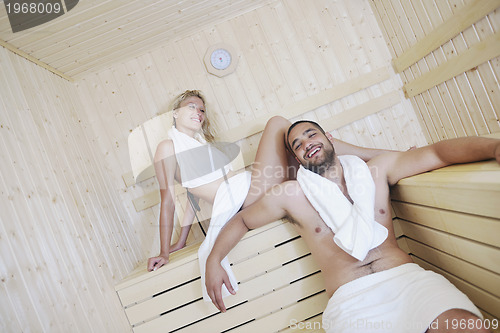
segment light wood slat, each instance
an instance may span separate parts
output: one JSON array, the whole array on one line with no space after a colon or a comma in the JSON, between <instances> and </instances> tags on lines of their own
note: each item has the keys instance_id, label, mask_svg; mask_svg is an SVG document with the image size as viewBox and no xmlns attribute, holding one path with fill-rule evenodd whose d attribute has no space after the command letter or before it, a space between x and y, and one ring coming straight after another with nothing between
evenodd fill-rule
<instances>
[{"instance_id":1,"label":"light wood slat","mask_svg":"<svg viewBox=\"0 0 500 333\"><path fill-rule=\"evenodd\" d=\"M433 265L424 261L414 257L415 262L425 269L431 270L444 276L451 282L460 290L469 297L472 302L477 306L487 311L493 315L497 318L500 318L500 298L494 296L480 289Z\"/></svg>"},{"instance_id":2,"label":"light wood slat","mask_svg":"<svg viewBox=\"0 0 500 333\"><path fill-rule=\"evenodd\" d=\"M475 44L468 49L457 56L450 59L436 68L426 73L414 80L404 85L403 88L405 95L409 98L413 97L468 70L480 65L485 62L500 56L500 33L496 33Z\"/></svg>"},{"instance_id":3,"label":"light wood slat","mask_svg":"<svg viewBox=\"0 0 500 333\"><path fill-rule=\"evenodd\" d=\"M136 182L134 178L132 170L122 175L122 178L126 187L129 187L135 184ZM153 165L152 167L152 164L148 171L148 179L153 177L154 176L155 176Z\"/></svg>"},{"instance_id":4,"label":"light wood slat","mask_svg":"<svg viewBox=\"0 0 500 333\"><path fill-rule=\"evenodd\" d=\"M86 197L83 188L92 188L93 173L87 173L86 168L91 165L98 174L98 165L89 163L67 164L65 158L84 160L90 157L85 142L80 141L78 146L73 140L81 135L81 128L67 120L73 116L67 96L74 93L69 84L46 71L2 49L2 78L11 82L0 85L9 91L2 98L9 107L2 117L3 128L10 128L8 132L3 131L2 136L5 140L13 139L10 144L2 145L2 155L7 154L1 173L6 183L3 187L10 197L6 202L14 208L15 215L7 220L6 228L15 250L14 263L7 276L15 280L21 279L22 284L12 290L11 302L16 308L19 301L21 308L17 315L23 323L23 331L48 330L50 326L55 330L78 326L90 330L86 314L80 310L92 312L109 296L107 288L97 288L109 283L107 268L101 268L97 253L120 266L123 262L107 247L116 240L110 233L107 242L100 244L100 231L104 239L107 227L96 223L86 215L107 217L106 211L97 204L97 199ZM116 303L94 316L96 325L103 325L110 316L116 319L121 317ZM51 102L48 98L61 94L59 103ZM33 313L40 321L27 319ZM56 322L59 316L66 318L64 322ZM60 142L56 153L53 142ZM112 204L104 197L100 197L107 204Z\"/></svg>"},{"instance_id":5,"label":"light wood slat","mask_svg":"<svg viewBox=\"0 0 500 333\"><path fill-rule=\"evenodd\" d=\"M499 171L499 163L494 160L489 160L489 161L461 164L457 164L434 170L435 173L442 172L465 172L488 171ZM499 132L497 135L492 137L500 138Z\"/></svg>"},{"instance_id":6,"label":"light wood slat","mask_svg":"<svg viewBox=\"0 0 500 333\"><path fill-rule=\"evenodd\" d=\"M498 318L496 318L485 310L478 307L481 312L483 315L484 319L489 321L489 323L490 327L486 327L489 329L494 333L500 333L500 322ZM498 323L498 325L496 329L494 329L492 328L496 326L492 326L490 325L495 323Z\"/></svg>"},{"instance_id":7,"label":"light wood slat","mask_svg":"<svg viewBox=\"0 0 500 333\"><path fill-rule=\"evenodd\" d=\"M70 82L74 82L74 78L53 67L47 63L40 60L27 53L20 49L1 39L0 40L0 46L5 48L23 58L34 63L39 66L49 71Z\"/></svg>"},{"instance_id":8,"label":"light wood slat","mask_svg":"<svg viewBox=\"0 0 500 333\"><path fill-rule=\"evenodd\" d=\"M249 258L270 250L274 250L276 245L298 236L298 234L294 226L290 223L285 222L273 228L268 229L266 232L262 232L254 236L247 236L234 247L228 255L228 259L231 263L236 264Z\"/></svg>"},{"instance_id":9,"label":"light wood slat","mask_svg":"<svg viewBox=\"0 0 500 333\"><path fill-rule=\"evenodd\" d=\"M458 258L430 247L426 245L415 241L411 239L407 239L407 243L412 254L458 277L500 298L500 277L499 275L462 260Z\"/></svg>"},{"instance_id":10,"label":"light wood slat","mask_svg":"<svg viewBox=\"0 0 500 333\"><path fill-rule=\"evenodd\" d=\"M268 272L246 282L241 283L236 297L225 298L233 304L236 304L243 301L253 299L288 285L291 282L318 271L318 267L310 255L308 256L272 271ZM160 314L197 300L202 297L201 286L201 280L196 280L136 305L129 307L125 309L128 318L133 326L142 322L160 315ZM239 275L238 266L234 271L237 278Z\"/></svg>"},{"instance_id":11,"label":"light wood slat","mask_svg":"<svg viewBox=\"0 0 500 333\"><path fill-rule=\"evenodd\" d=\"M413 45L397 58L393 60L393 65L397 73L401 72L446 42L454 37L480 19L500 6L499 2L495 0L476 0L467 4L458 11L454 13L454 15L437 27L423 38Z\"/></svg>"},{"instance_id":12,"label":"light wood slat","mask_svg":"<svg viewBox=\"0 0 500 333\"><path fill-rule=\"evenodd\" d=\"M116 290L122 302L125 306L142 301L158 293L181 284L186 281L200 277L197 251L200 244L196 244L171 254L169 263L158 270L153 272L147 272L146 268L146 264L141 265L137 271L130 276L127 280L116 286ZM249 279L249 272L256 272L260 274L270 269L278 267L283 263L294 259L305 254L304 246L299 246L297 250L293 249L293 244L278 248L278 251L274 250L274 257L268 254L257 256L261 259L251 259L251 262L257 261L260 270L253 269L245 263L239 266L235 265L233 269L239 281ZM235 249L243 247L248 249L247 240L252 244L257 244L261 243L268 248L270 246L265 244L270 238L268 234L269 229L276 227L285 235L288 233L283 231L281 222L271 224L268 228L260 228L247 234L243 240L237 245ZM232 259L240 262L243 258L239 254L243 256L248 257L252 251L259 251L259 249L252 250L237 250ZM277 241L271 239L271 244L275 244ZM271 230L270 235L277 233Z\"/></svg>"},{"instance_id":13,"label":"light wood slat","mask_svg":"<svg viewBox=\"0 0 500 333\"><path fill-rule=\"evenodd\" d=\"M288 119L299 116L306 112L313 110L321 106L337 100L373 85L389 79L389 73L387 68L383 67L366 74L362 75L356 78L337 85L332 88L324 90L314 95L305 98L300 101L291 104L284 107L279 111L265 117L249 122L225 132L220 138L224 141L233 142L257 133L262 131L269 118L275 115L280 115Z\"/></svg>"},{"instance_id":14,"label":"light wood slat","mask_svg":"<svg viewBox=\"0 0 500 333\"><path fill-rule=\"evenodd\" d=\"M399 93L395 91L372 99L367 102L347 110L341 113L334 115L328 119L321 122L321 125L327 132L347 125L358 120L360 120L368 116L389 108L401 102Z\"/></svg>"},{"instance_id":15,"label":"light wood slat","mask_svg":"<svg viewBox=\"0 0 500 333\"><path fill-rule=\"evenodd\" d=\"M156 271L148 272L146 268L146 262L141 263L140 265L123 280L114 287L118 291L127 288L137 283L139 283L149 279L154 276L162 274L175 269L197 259L197 254L200 243L198 244L194 244L192 245L170 254L170 260L168 264L163 266ZM280 220L247 232L245 235L235 248L243 245L247 239L261 234L264 235L266 231L281 225L285 222ZM236 257L235 260L239 260L241 258Z\"/></svg>"},{"instance_id":16,"label":"light wood slat","mask_svg":"<svg viewBox=\"0 0 500 333\"><path fill-rule=\"evenodd\" d=\"M64 59L58 59L56 54L51 63L70 75L78 79L89 73L89 71L94 72L113 65L117 63L129 60L132 55L141 55L170 42L182 39L188 39L190 35L198 31L194 29L208 29L235 16L247 10L251 10L266 4L259 0L252 0L250 1L241 0L231 2L228 6L218 5L213 9L206 9L203 14L196 17L191 17L188 21L182 20L176 23L171 21L166 24L158 24L158 22L147 22L136 28L130 31L135 37L131 39L125 38L121 35L112 36L103 43L99 43L99 38L95 44L91 44L92 52L87 52L81 57L79 62L75 64L73 61L74 55L68 54ZM80 43L79 49L87 47L85 43ZM211 15L204 15L208 10ZM196 20L196 25L193 24L193 20Z\"/></svg>"},{"instance_id":17,"label":"light wood slat","mask_svg":"<svg viewBox=\"0 0 500 333\"><path fill-rule=\"evenodd\" d=\"M409 247L407 243L408 238L404 236L397 239L397 241L398 247L404 251L404 252L409 253L410 253L410 251Z\"/></svg>"},{"instance_id":18,"label":"light wood slat","mask_svg":"<svg viewBox=\"0 0 500 333\"><path fill-rule=\"evenodd\" d=\"M138 326L134 328L134 332L148 332L157 330L170 331L205 318L202 324L211 325L206 327L211 327L214 321L222 320L233 317L229 316L231 309L225 314L221 314L212 303L201 300L178 309L146 323ZM248 300L248 294L252 292L252 281L260 281L257 279L250 281L246 288L240 289L235 296L230 296L224 299L225 306L229 308ZM302 284L290 285L279 290L279 295L274 292L265 296L255 299L260 302L271 294L271 298L282 295L287 291L301 289ZM314 280L319 287L318 291L322 290L321 274L316 274ZM247 315L251 313L253 317L259 314L257 312L247 312ZM304 295L293 297L297 300L308 295ZM264 286L258 284L253 287L259 289ZM194 330L195 326L189 326ZM283 301L282 305L286 305ZM215 314L217 316L210 317ZM238 309L239 306L233 309Z\"/></svg>"},{"instance_id":19,"label":"light wood slat","mask_svg":"<svg viewBox=\"0 0 500 333\"><path fill-rule=\"evenodd\" d=\"M496 128L498 128L498 124L495 119L494 102L489 96L495 95L490 89L484 89L478 88L487 86L495 89L497 79L491 81L490 66L488 65L477 67L477 70L472 70L456 77L453 81L453 85L448 84L448 86L455 86L457 91L461 93L465 105L469 115L474 127L475 131L479 134L489 133ZM444 54L453 56L453 52L459 54L468 48L469 45L473 45L494 31L488 21L497 19L494 18L495 12L491 12L489 15L474 23L472 27L468 28L440 48ZM436 2L437 10L445 15L450 15L454 16L457 12L458 6L451 6L442 2ZM455 95L450 98L456 99ZM461 110L457 110L459 115Z\"/></svg>"},{"instance_id":20,"label":"light wood slat","mask_svg":"<svg viewBox=\"0 0 500 333\"><path fill-rule=\"evenodd\" d=\"M123 36L126 34L132 39L131 33L141 24L151 23L161 16L168 22L168 20L175 21L175 12L181 9L182 4L178 2L156 0L144 2L135 1L121 2L119 6L114 6L113 1L95 7L91 10L85 12L80 15L73 15L81 22L75 22L75 25L62 28L65 30L58 30L57 39L58 42L50 48L47 42L52 38L46 38L30 41L29 44L20 43L21 47L28 47L36 51L37 56L50 62L54 62L54 60L64 58L69 54L73 54L75 48L88 48L99 43L96 39L100 37L102 45L106 40L110 45L114 44L112 39L117 36ZM102 19L106 19L106 25L107 29L103 30ZM104 10L100 16L99 10ZM93 12L94 16L90 16Z\"/></svg>"},{"instance_id":21,"label":"light wood slat","mask_svg":"<svg viewBox=\"0 0 500 333\"><path fill-rule=\"evenodd\" d=\"M393 226L396 239L404 235L402 228L400 224L399 219L397 219L393 218ZM394 206L394 203L393 204Z\"/></svg>"},{"instance_id":22,"label":"light wood slat","mask_svg":"<svg viewBox=\"0 0 500 333\"><path fill-rule=\"evenodd\" d=\"M470 165L471 171L440 172L436 170L437 172L432 171L402 179L398 183L398 185L407 186L417 186L421 185L426 186L438 186L444 188L477 189L478 188L495 192L495 190L500 193L500 167L496 166L496 170L487 171L479 170L472 162Z\"/></svg>"},{"instance_id":23,"label":"light wood slat","mask_svg":"<svg viewBox=\"0 0 500 333\"><path fill-rule=\"evenodd\" d=\"M194 32L208 23L213 24L225 20L246 10L250 10L265 3L261 1L244 1L240 0L229 3L226 7L222 4L218 5L208 1L194 5L188 4L184 1L156 1L158 3L134 1L113 9L109 9L101 15L97 15L86 21L82 22L58 35L56 41L61 41L54 46L54 52L46 47L47 39L43 45L35 42L32 47L40 58L45 59L59 68L66 65L67 60L61 63L61 59L73 59L76 50L86 49L91 51L79 59L96 59L96 51L100 52L104 49L107 55L114 53L119 56L118 46L126 47L143 45L150 49L161 45L163 41L179 38L179 34L185 35ZM84 39L84 31L88 31L88 38ZM76 10L72 15L78 18ZM204 15L208 10L212 15ZM198 18L197 25L192 23ZM30 45L23 45L22 48L30 47ZM144 45L144 40L150 40ZM67 47L68 43L72 47Z\"/></svg>"},{"instance_id":24,"label":"light wood slat","mask_svg":"<svg viewBox=\"0 0 500 333\"><path fill-rule=\"evenodd\" d=\"M500 220L496 219L445 210L402 202L398 202L393 200L391 205L395 208L398 218L410 221L414 223L443 231L452 234L494 246L499 246L500 244L498 237L500 233Z\"/></svg>"},{"instance_id":25,"label":"light wood slat","mask_svg":"<svg viewBox=\"0 0 500 333\"><path fill-rule=\"evenodd\" d=\"M300 238L278 247L272 251L268 251L251 258L244 262L233 265L233 269L238 271L237 277L239 281L246 281L267 271L278 268L284 263L288 262L309 254L310 252L304 240Z\"/></svg>"},{"instance_id":26,"label":"light wood slat","mask_svg":"<svg viewBox=\"0 0 500 333\"><path fill-rule=\"evenodd\" d=\"M197 255L199 244L193 244L171 254L170 257L170 262L162 267L156 271L148 272L146 268L146 261L140 264L124 279L119 283L115 285L115 290L118 291L125 289L137 283L147 280L153 276L158 275L181 266L195 259Z\"/></svg>"},{"instance_id":27,"label":"light wood slat","mask_svg":"<svg viewBox=\"0 0 500 333\"><path fill-rule=\"evenodd\" d=\"M208 326L215 331L222 331L238 325L247 321L253 318L258 318L280 309L280 308L294 304L298 300L318 292L324 288L321 274L316 274L268 294L228 310L226 314L220 314L188 327L178 332L186 332L201 331Z\"/></svg>"},{"instance_id":28,"label":"light wood slat","mask_svg":"<svg viewBox=\"0 0 500 333\"><path fill-rule=\"evenodd\" d=\"M43 24L43 29L32 28L18 33L10 33L12 34L8 40L22 48L29 46L33 49L33 43L40 41L46 42L41 46L45 47L49 43L53 43L50 39L51 35L59 40L65 40L70 36L75 35L72 29L76 29L82 24L89 20L102 17L105 12L113 15L114 11L120 7L128 4L110 0L103 0L99 1L93 0L88 1L80 1L76 7L71 11L71 15L63 15L56 20L52 20ZM45 31L45 29L53 32L52 34ZM85 26L84 30L92 27ZM95 27L97 22L93 22Z\"/></svg>"},{"instance_id":29,"label":"light wood slat","mask_svg":"<svg viewBox=\"0 0 500 333\"><path fill-rule=\"evenodd\" d=\"M119 290L117 292L123 305L127 306L137 302L143 301L150 298L154 295L163 291L169 288L177 286L187 281L200 276L199 265L197 260L192 261L184 264L176 269L170 270L164 274L159 275L157 274L152 274L161 271L159 270L155 272L150 272L151 277L147 281L147 283L143 283Z\"/></svg>"},{"instance_id":30,"label":"light wood slat","mask_svg":"<svg viewBox=\"0 0 500 333\"><path fill-rule=\"evenodd\" d=\"M465 239L442 232L427 228L400 219L402 228L406 237L413 239L444 252L470 262L499 274L500 274L500 249Z\"/></svg>"},{"instance_id":31,"label":"light wood slat","mask_svg":"<svg viewBox=\"0 0 500 333\"><path fill-rule=\"evenodd\" d=\"M121 218L125 216L122 204L116 192L109 190L107 177L103 177L102 163L97 163L93 150L94 146L87 141L84 126L79 123L77 93L72 84L2 48L0 52L2 77L9 84L1 84L8 93L2 95L2 102L12 106L2 113L2 139L13 138L12 142L6 146L2 143L1 156L9 155L10 148L17 152L14 158L2 159L2 175L8 186L2 185L11 198L5 202L15 208L16 214L5 226L10 231L9 240L17 250L12 258L14 265L8 267L7 280L22 280L21 284L9 290L9 303L15 308L21 303L20 311L11 319L22 321L22 331L90 331L93 327L106 328L111 331L126 331L128 327L122 308L112 288L114 278L124 276L138 252L133 246L136 242L129 243L123 232L131 231ZM26 260L30 253L35 254L36 260ZM24 244L20 247L15 246L18 241ZM124 259L125 251L131 261ZM53 142L58 142L57 150ZM23 228L28 231L25 237Z\"/></svg>"},{"instance_id":32,"label":"light wood slat","mask_svg":"<svg viewBox=\"0 0 500 333\"><path fill-rule=\"evenodd\" d=\"M116 286L115 289L120 297L122 304L126 306L133 303L141 301L165 290L173 287L200 276L197 250L198 251L199 244L195 244L171 254L169 263L156 271L148 272L146 268L146 263L141 264L128 278ZM235 248L236 251L231 258L239 262L242 258L239 254L246 257L253 251L239 250L236 248L246 247L247 240L252 244L266 244L266 239L270 238L266 231L277 227L286 235L282 228L283 222L278 221L261 228L248 232ZM292 252L282 262L288 261L294 258ZM245 273L241 273L237 276L241 275L246 278ZM276 243L276 240L271 240L272 243ZM282 249L276 253L284 252ZM272 230L271 235L276 234ZM283 240L287 240L285 236Z\"/></svg>"},{"instance_id":33,"label":"light wood slat","mask_svg":"<svg viewBox=\"0 0 500 333\"><path fill-rule=\"evenodd\" d=\"M466 213L481 215L489 217L495 217L499 215L499 208L496 204L498 201L498 192L481 190L455 189L446 189L429 186L403 186L392 189L391 193L391 198L395 200L408 202Z\"/></svg>"},{"instance_id":34,"label":"light wood slat","mask_svg":"<svg viewBox=\"0 0 500 333\"><path fill-rule=\"evenodd\" d=\"M296 325L280 331L280 333L298 333L296 332L305 333L315 333L319 332L323 333L325 332L323 328L322 327L322 314L309 319L309 320L299 322L301 323L296 323Z\"/></svg>"},{"instance_id":35,"label":"light wood slat","mask_svg":"<svg viewBox=\"0 0 500 333\"><path fill-rule=\"evenodd\" d=\"M302 330L298 328L300 321L304 325L311 325L303 327L313 327L318 329L313 332L325 332L321 327L321 315L315 317L315 320L302 321L315 315L323 312L329 300L325 292L324 292L299 302L289 307L283 309L265 317L258 319L242 326L237 329L237 333L274 332L295 324L294 329L289 328L279 333L290 332L311 332L311 330Z\"/></svg>"},{"instance_id":36,"label":"light wood slat","mask_svg":"<svg viewBox=\"0 0 500 333\"><path fill-rule=\"evenodd\" d=\"M155 319L165 312L174 310L176 308L181 307L191 302L198 300L202 297L201 286L201 280L197 278L196 280L185 284L179 287L156 296L135 305L128 306L125 310L125 312L129 321L132 326L136 326Z\"/></svg>"},{"instance_id":37,"label":"light wood slat","mask_svg":"<svg viewBox=\"0 0 500 333\"><path fill-rule=\"evenodd\" d=\"M160 201L160 194L159 190L158 190L147 193L143 196L140 197L133 200L133 204L136 211L139 212L151 207L159 203Z\"/></svg>"},{"instance_id":38,"label":"light wood slat","mask_svg":"<svg viewBox=\"0 0 500 333\"><path fill-rule=\"evenodd\" d=\"M400 180L397 185L391 189L391 198L395 200L414 203L424 205L467 213L496 218L500 215L500 206L497 204L500 199L500 170L498 171L460 172L440 172L438 173L430 172L407 178Z\"/></svg>"}]
</instances>

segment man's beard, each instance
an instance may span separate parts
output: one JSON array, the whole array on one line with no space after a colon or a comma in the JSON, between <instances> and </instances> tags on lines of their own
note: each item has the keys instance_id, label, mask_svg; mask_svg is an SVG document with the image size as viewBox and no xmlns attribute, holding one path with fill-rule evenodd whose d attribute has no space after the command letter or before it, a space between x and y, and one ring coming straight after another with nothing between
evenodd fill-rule
<instances>
[{"instance_id":1,"label":"man's beard","mask_svg":"<svg viewBox=\"0 0 500 333\"><path fill-rule=\"evenodd\" d=\"M319 161L315 163L311 162L304 164L304 167L309 170L320 175L323 175L329 168L335 164L335 158L334 160L335 152L332 146L331 148L327 150L325 146L323 150L324 152L324 159Z\"/></svg>"}]
</instances>

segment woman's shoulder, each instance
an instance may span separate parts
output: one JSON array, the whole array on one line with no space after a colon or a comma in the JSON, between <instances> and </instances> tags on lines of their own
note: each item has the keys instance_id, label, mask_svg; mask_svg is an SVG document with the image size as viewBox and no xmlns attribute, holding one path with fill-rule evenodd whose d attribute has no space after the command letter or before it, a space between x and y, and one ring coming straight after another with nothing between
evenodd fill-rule
<instances>
[{"instance_id":1,"label":"woman's shoulder","mask_svg":"<svg viewBox=\"0 0 500 333\"><path fill-rule=\"evenodd\" d=\"M161 141L158 145L156 149L155 156L155 161L158 161L166 158L175 155L174 146L173 141L170 139L166 139Z\"/></svg>"}]
</instances>

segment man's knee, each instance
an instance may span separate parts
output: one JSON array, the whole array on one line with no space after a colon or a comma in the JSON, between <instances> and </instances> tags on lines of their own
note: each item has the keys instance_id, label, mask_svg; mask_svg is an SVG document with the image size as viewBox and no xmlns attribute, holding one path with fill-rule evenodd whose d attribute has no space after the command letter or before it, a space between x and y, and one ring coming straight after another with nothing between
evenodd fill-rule
<instances>
[{"instance_id":1,"label":"man's knee","mask_svg":"<svg viewBox=\"0 0 500 333\"><path fill-rule=\"evenodd\" d=\"M458 332L466 333L467 332L482 333L486 333L491 331L485 328L484 322L478 317L468 311L461 309L452 309L443 313L436 318L430 326L426 333Z\"/></svg>"}]
</instances>

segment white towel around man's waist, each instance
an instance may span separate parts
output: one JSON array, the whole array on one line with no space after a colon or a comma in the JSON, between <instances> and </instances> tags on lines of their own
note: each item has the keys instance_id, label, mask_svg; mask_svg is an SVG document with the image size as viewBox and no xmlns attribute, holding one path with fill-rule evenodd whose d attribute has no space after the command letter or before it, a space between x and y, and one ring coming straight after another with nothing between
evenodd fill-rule
<instances>
[{"instance_id":1,"label":"white towel around man's waist","mask_svg":"<svg viewBox=\"0 0 500 333\"><path fill-rule=\"evenodd\" d=\"M213 206L210 224L205 238L198 251L203 297L206 302L210 302L211 300L207 292L205 284L205 275L206 261L213 247L219 233L226 223L238 212L247 196L250 186L251 172L243 172L232 177L222 183L217 191ZM238 289L237 281L226 256L221 263L229 277L232 286L235 291ZM222 296L225 297L231 294L223 284L222 291Z\"/></svg>"},{"instance_id":2,"label":"white towel around man's waist","mask_svg":"<svg viewBox=\"0 0 500 333\"><path fill-rule=\"evenodd\" d=\"M328 333L425 333L429 327L445 327L444 322L432 323L442 313L451 309L464 309L482 318L481 312L467 297L445 278L441 275L424 269L414 263L408 263L393 268L366 275L340 286L335 292L329 301L322 315L322 328Z\"/></svg>"},{"instance_id":3,"label":"white towel around man's waist","mask_svg":"<svg viewBox=\"0 0 500 333\"><path fill-rule=\"evenodd\" d=\"M343 250L358 260L362 261L370 250L382 244L387 237L389 230L374 220L375 190L375 185L368 167L365 162L354 155L337 156L343 168L344 176L349 195L354 203L350 202L335 183L301 166L297 175L297 180L307 198L326 224L335 234L333 240Z\"/></svg>"}]
</instances>

